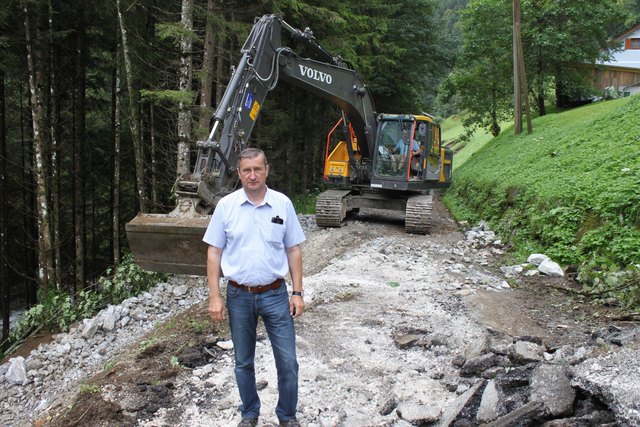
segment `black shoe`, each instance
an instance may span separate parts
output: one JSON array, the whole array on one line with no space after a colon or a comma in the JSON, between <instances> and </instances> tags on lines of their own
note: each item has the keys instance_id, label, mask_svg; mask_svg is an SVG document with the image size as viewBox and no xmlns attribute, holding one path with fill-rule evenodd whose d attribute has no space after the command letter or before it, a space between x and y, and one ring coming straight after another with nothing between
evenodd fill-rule
<instances>
[{"instance_id":1,"label":"black shoe","mask_svg":"<svg viewBox=\"0 0 640 427\"><path fill-rule=\"evenodd\" d=\"M279 422L279 426L282 427L301 427L301 425L296 418L292 418L285 421L281 420Z\"/></svg>"},{"instance_id":2,"label":"black shoe","mask_svg":"<svg viewBox=\"0 0 640 427\"><path fill-rule=\"evenodd\" d=\"M258 418L243 418L237 427L256 427L258 423Z\"/></svg>"}]
</instances>

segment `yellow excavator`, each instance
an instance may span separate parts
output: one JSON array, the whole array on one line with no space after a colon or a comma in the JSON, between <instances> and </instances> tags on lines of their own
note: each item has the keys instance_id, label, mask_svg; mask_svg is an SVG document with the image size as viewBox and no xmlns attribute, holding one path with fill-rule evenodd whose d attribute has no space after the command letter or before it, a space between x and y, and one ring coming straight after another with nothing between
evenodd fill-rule
<instances>
[{"instance_id":1,"label":"yellow excavator","mask_svg":"<svg viewBox=\"0 0 640 427\"><path fill-rule=\"evenodd\" d=\"M268 92L282 80L334 103L342 110L342 116L328 134L325 149L324 178L332 187L318 196L316 206L316 223L322 227L340 227L348 214L363 208L376 208L405 212L405 232L425 234L431 230L432 189L448 187L451 181L453 151L441 146L440 127L429 114L389 114L377 113L367 86L353 68L339 56L332 55L319 45L308 27L303 31L293 28L276 15L266 15L257 19L241 51L242 55L213 117L211 131L206 141L197 142L197 157L193 171L178 178L176 184L177 206L170 214L139 214L126 225L128 240L136 262L145 270L182 274L206 275L206 245L201 241L212 213L221 198L238 188L239 182L236 170L238 154L249 145L249 138ZM295 41L301 41L314 53L315 59L304 58L282 44L281 35L286 32Z\"/></svg>"}]
</instances>

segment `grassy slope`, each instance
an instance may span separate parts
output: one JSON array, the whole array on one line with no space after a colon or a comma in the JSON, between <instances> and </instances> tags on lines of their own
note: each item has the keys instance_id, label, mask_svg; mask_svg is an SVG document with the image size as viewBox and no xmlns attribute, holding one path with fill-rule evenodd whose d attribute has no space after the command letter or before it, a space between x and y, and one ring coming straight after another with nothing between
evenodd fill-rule
<instances>
[{"instance_id":1,"label":"grassy slope","mask_svg":"<svg viewBox=\"0 0 640 427\"><path fill-rule=\"evenodd\" d=\"M481 130L477 130L472 136L469 141L459 142L455 143L452 148L455 153L455 157L453 165L454 171L471 157L474 153L480 149L493 138L489 132ZM441 125L443 134L442 135L443 142L447 144L451 141L459 138L464 133L464 128L460 116L453 116L443 121ZM503 124L500 125L504 128Z\"/></svg>"},{"instance_id":2,"label":"grassy slope","mask_svg":"<svg viewBox=\"0 0 640 427\"><path fill-rule=\"evenodd\" d=\"M599 103L556 114L551 114L535 119L533 123L534 134L515 137L509 129L470 155L462 165L458 161L453 185L445 200L456 218L473 221L486 218L504 238L514 244L519 259L532 252L544 252L560 263L579 263L623 267L632 264L640 264L640 96Z\"/></svg>"}]
</instances>

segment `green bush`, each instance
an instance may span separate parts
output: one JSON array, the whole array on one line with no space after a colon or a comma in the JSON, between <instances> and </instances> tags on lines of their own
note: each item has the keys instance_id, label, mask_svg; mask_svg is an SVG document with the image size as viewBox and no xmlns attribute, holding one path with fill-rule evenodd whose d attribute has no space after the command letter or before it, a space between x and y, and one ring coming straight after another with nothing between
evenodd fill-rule
<instances>
[{"instance_id":1,"label":"green bush","mask_svg":"<svg viewBox=\"0 0 640 427\"><path fill-rule=\"evenodd\" d=\"M19 342L35 331L43 329L54 331L67 331L72 324L82 319L91 317L104 308L112 304L117 304L150 288L159 282L166 279L166 275L144 271L137 266L131 254L124 256L121 263L114 269L108 269L102 277L95 283L95 289L83 289L73 296L61 290L51 289L45 292L41 291L37 294L39 303L26 311L11 332L10 337L10 343Z\"/></svg>"}]
</instances>

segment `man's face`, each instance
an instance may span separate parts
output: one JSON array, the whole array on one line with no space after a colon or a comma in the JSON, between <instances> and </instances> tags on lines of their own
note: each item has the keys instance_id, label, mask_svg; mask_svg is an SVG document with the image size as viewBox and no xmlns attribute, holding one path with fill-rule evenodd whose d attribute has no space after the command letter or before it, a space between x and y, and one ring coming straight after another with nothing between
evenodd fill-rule
<instances>
[{"instance_id":1,"label":"man's face","mask_svg":"<svg viewBox=\"0 0 640 427\"><path fill-rule=\"evenodd\" d=\"M240 160L238 171L243 188L249 191L257 191L262 190L266 184L266 180L269 168L265 163L263 156L258 156L254 158L244 158Z\"/></svg>"}]
</instances>

